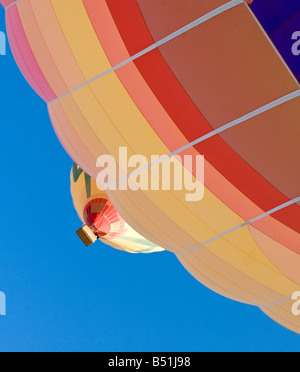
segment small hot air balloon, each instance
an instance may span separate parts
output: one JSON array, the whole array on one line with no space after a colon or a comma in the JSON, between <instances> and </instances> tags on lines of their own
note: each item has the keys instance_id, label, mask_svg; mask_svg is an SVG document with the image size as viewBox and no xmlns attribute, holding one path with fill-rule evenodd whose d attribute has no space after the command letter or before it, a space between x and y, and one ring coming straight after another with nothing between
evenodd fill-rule
<instances>
[{"instance_id":1,"label":"small hot air balloon","mask_svg":"<svg viewBox=\"0 0 300 372\"><path fill-rule=\"evenodd\" d=\"M155 183L161 191L154 190L113 188L107 190L108 197L118 212L133 229L156 245L175 253L186 268L199 280L215 291L235 300L258 306L276 320L296 331L298 320L289 321L291 313L276 312L281 301L287 306L289 299L300 285L299 265L300 261L299 137L300 133L299 38L298 21L300 6L299 0L230 0L69 0L21 0L17 1L1 1L5 7L9 40L16 60L25 77L36 91L47 103L52 123L65 149L81 168L95 180L98 174L97 159L106 153L116 159L120 173L109 172L110 184L118 185L123 178L134 184L139 185L137 174L130 174L127 162L119 158L120 148L127 148L129 157L137 155L141 158L139 167L147 173L148 179L153 179L152 155L161 156L160 167L171 161L196 184L204 183L194 168L178 161L178 155L190 157L205 155L205 194L201 201L186 200L186 191L173 187L166 191L165 183L159 180ZM87 220L104 235L105 221L94 213Z\"/></svg>"},{"instance_id":2,"label":"small hot air balloon","mask_svg":"<svg viewBox=\"0 0 300 372\"><path fill-rule=\"evenodd\" d=\"M151 253L163 251L163 249L157 246L141 236L126 223L113 206L105 191L101 191L98 187L95 180L85 173L74 163L71 174L71 190L74 206L77 211L80 218L85 224L83 228L78 231L78 235L82 238L83 242L88 246L92 244L98 239L105 243L117 249L132 253Z\"/></svg>"}]
</instances>

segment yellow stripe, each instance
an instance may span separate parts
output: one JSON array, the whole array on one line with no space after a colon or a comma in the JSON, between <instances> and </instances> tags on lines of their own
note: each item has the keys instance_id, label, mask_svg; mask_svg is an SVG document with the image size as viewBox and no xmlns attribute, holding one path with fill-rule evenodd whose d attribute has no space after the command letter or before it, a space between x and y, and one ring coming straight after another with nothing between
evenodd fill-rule
<instances>
[{"instance_id":1,"label":"yellow stripe","mask_svg":"<svg viewBox=\"0 0 300 372\"><path fill-rule=\"evenodd\" d=\"M75 58L86 80L90 80L102 72L108 70L111 66L94 30L84 6L82 0L52 0L52 5L59 21L63 32Z\"/></svg>"},{"instance_id":2,"label":"yellow stripe","mask_svg":"<svg viewBox=\"0 0 300 372\"><path fill-rule=\"evenodd\" d=\"M40 31L48 50L54 61L62 79L64 80L68 91L73 89L85 82L85 80L64 36L57 18L50 1L31 0L31 7ZM56 87L56 82L52 80L52 86Z\"/></svg>"}]
</instances>

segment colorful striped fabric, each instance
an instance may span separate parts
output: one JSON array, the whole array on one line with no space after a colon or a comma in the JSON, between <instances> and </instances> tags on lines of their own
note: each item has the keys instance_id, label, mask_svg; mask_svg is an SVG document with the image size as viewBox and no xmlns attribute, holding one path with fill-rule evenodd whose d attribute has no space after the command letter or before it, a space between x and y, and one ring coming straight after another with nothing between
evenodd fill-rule
<instances>
[{"instance_id":1,"label":"colorful striped fabric","mask_svg":"<svg viewBox=\"0 0 300 372\"><path fill-rule=\"evenodd\" d=\"M97 175L96 159L103 154L109 154L118 159L119 147L128 147L128 156L139 154L148 159L153 155L173 154L180 150L180 155L205 155L205 196L201 202L186 202L184 191L109 191L109 197L120 214L135 230L157 245L176 253L187 269L204 284L228 297L258 306L270 305L290 296L300 284L300 223L299 182L300 90L297 73L287 60L275 36L269 37L263 27L272 35L286 20L298 16L294 0L276 0L276 13L280 5L293 4L274 28L264 25L261 15L250 1L232 0L21 0L15 3L5 1L8 35L15 58L26 79L47 103L53 125L63 145L73 159L94 179ZM195 169L186 169L197 184ZM263 14L274 19L271 11ZM112 181L118 181L116 175L111 174Z\"/></svg>"}]
</instances>

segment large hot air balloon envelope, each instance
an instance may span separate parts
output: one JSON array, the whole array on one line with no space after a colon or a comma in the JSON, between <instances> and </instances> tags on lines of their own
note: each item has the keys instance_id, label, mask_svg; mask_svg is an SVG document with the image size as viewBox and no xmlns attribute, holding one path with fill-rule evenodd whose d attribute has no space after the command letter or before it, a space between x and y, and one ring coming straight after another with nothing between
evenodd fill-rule
<instances>
[{"instance_id":1,"label":"large hot air balloon envelope","mask_svg":"<svg viewBox=\"0 0 300 372\"><path fill-rule=\"evenodd\" d=\"M46 101L54 128L66 150L85 172L95 179L98 173L97 158L106 153L116 158L122 172L109 174L111 183L119 184L119 179L129 172L119 160L119 148L126 148L130 157L137 154L141 156L141 166L148 166L152 155L170 155L162 158L161 167L171 160L196 183L203 184L194 167L179 162L177 155L195 157L200 154L205 156L205 181L204 198L200 201L187 201L185 190L152 191L148 190L108 190L108 196L117 211L132 228L153 243L177 254L184 266L200 281L216 291L236 300L263 307L266 313L289 328L297 331L296 321L287 309L288 299L300 284L300 226L299 179L300 93L299 78L300 68L298 24L300 2L295 0L231 0L21 0L1 2L5 7L9 40L16 60L25 77L40 96ZM137 183L137 177L129 177L130 182ZM154 175L149 165L148 176Z\"/></svg>"}]
</instances>

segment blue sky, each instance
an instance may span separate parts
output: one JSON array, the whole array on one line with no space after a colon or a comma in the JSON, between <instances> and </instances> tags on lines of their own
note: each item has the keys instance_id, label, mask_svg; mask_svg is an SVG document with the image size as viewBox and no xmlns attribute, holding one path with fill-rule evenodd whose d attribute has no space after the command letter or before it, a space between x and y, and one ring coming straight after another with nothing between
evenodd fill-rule
<instances>
[{"instance_id":1,"label":"blue sky","mask_svg":"<svg viewBox=\"0 0 300 372\"><path fill-rule=\"evenodd\" d=\"M60 144L52 128L44 102L37 96L21 75L8 48L8 56L0 56L1 79L0 104L1 133L0 140L1 172L0 201L1 205L0 222L0 290L7 295L7 317L0 317L0 351L300 351L300 337L276 324L257 309L225 299L202 286L186 271L172 254L166 252L152 255L132 255L113 250L99 243L86 250L74 232L82 225L72 205L69 178L72 162ZM4 11L0 10L0 31L4 31Z\"/></svg>"}]
</instances>

